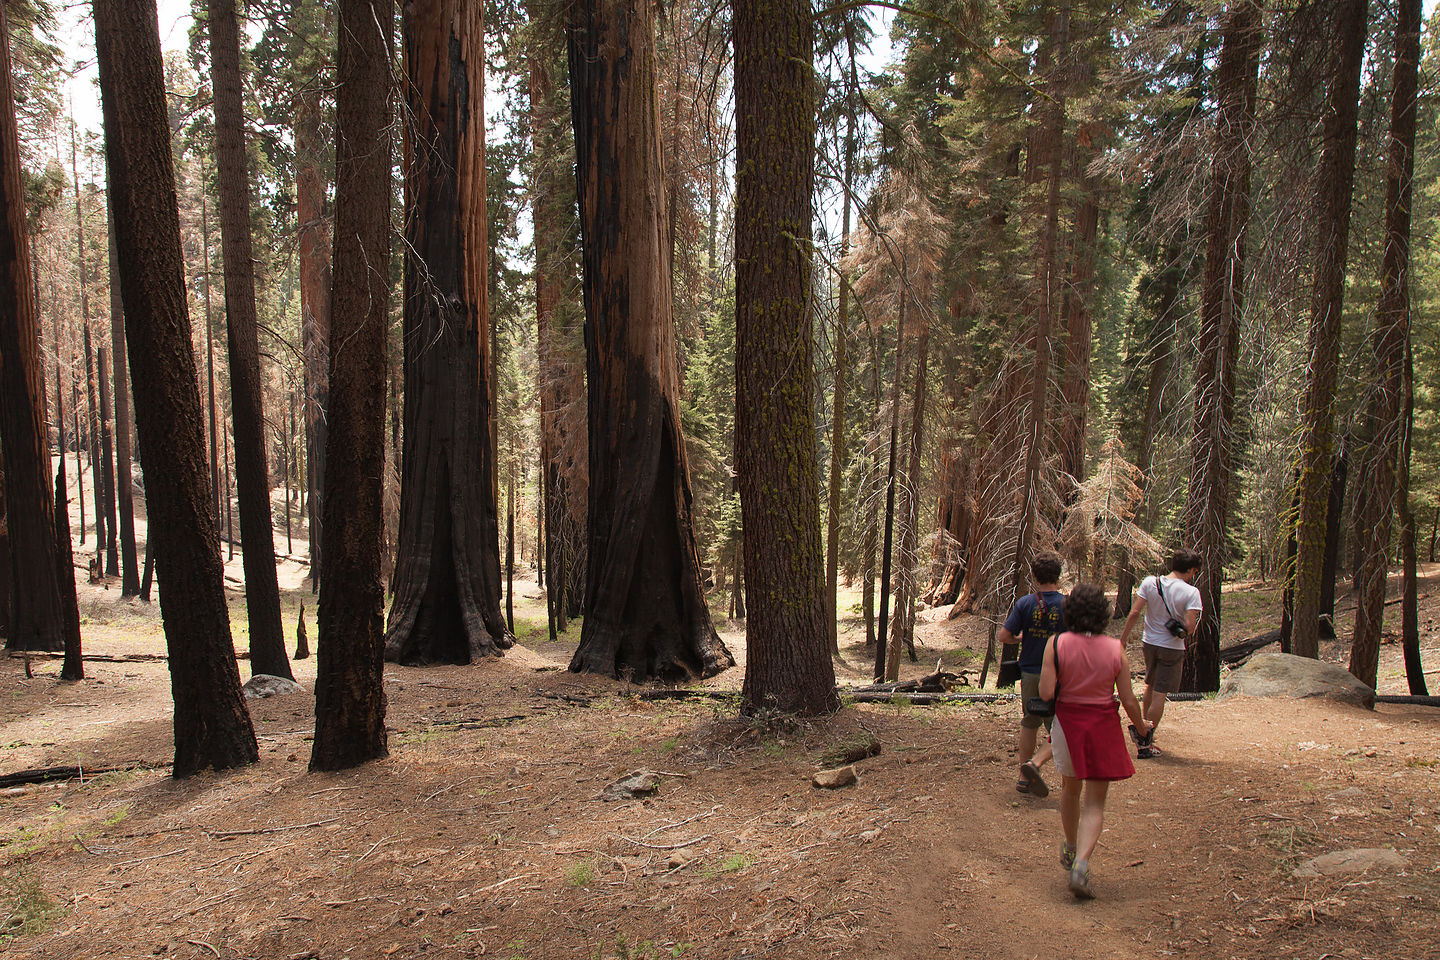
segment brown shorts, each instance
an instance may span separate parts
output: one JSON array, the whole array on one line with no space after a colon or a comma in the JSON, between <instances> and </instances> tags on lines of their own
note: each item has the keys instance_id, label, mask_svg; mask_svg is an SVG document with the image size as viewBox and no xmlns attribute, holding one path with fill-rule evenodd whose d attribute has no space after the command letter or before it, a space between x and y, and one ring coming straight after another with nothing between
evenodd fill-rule
<instances>
[{"instance_id":1,"label":"brown shorts","mask_svg":"<svg viewBox=\"0 0 1440 960\"><path fill-rule=\"evenodd\" d=\"M1041 674L1037 673L1021 672L1021 685L1022 727L1026 729L1038 730L1043 724L1047 730L1051 728L1052 718L1035 716L1025 710L1025 705L1031 697L1039 697L1040 678Z\"/></svg>"},{"instance_id":2,"label":"brown shorts","mask_svg":"<svg viewBox=\"0 0 1440 960\"><path fill-rule=\"evenodd\" d=\"M1146 673L1146 683L1154 692L1171 693L1180 690L1185 651L1158 646L1147 643L1142 643Z\"/></svg>"}]
</instances>

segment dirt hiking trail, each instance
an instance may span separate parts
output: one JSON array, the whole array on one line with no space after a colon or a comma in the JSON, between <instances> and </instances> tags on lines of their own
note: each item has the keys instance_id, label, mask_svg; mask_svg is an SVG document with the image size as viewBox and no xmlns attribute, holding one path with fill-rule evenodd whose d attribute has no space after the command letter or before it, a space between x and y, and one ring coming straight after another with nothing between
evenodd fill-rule
<instances>
[{"instance_id":1,"label":"dirt hiking trail","mask_svg":"<svg viewBox=\"0 0 1440 960\"><path fill-rule=\"evenodd\" d=\"M536 625L534 580L520 588L521 645L501 659L467 667L386 667L390 758L344 774L307 774L313 723L313 659L294 664L305 694L251 702L262 762L247 770L170 780L170 688L164 662L89 662L83 684L59 683L59 660L0 661L0 773L58 764L136 768L77 781L0 790L0 935L0 952L15 958L204 958L270 960L449 958L1156 958L1440 958L1440 709L1382 705L1373 712L1313 701L1240 699L1171 704L1159 733L1165 756L1137 763L1137 776L1113 787L1093 870L1094 902L1074 902L1059 864L1058 776L1045 770L1055 792L1044 801L1015 793L1015 704L852 705L825 722L743 721L732 700L641 701L634 686L563 671L577 633L552 645ZM87 654L163 653L157 612L85 585ZM926 619L914 674L978 663L983 624ZM1402 868L1307 880L1291 876L1300 863L1347 848L1391 848L1405 858ZM857 764L858 784L831 792L810 785L823 752L873 736L882 752ZM638 768L654 772L659 790L650 797L606 801L604 789ZM286 627L292 631L301 598L298 567L286 579ZM866 673L852 624L842 684ZM1381 673L1396 693L1398 649L1387 643ZM741 667L705 684L738 689ZM743 636L724 633L743 665Z\"/></svg>"}]
</instances>

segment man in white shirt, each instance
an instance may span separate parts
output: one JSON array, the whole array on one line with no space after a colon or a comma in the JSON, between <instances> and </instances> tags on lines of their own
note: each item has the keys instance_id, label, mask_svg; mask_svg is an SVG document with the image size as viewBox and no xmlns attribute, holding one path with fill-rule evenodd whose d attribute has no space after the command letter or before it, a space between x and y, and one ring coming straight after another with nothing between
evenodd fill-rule
<instances>
[{"instance_id":1,"label":"man in white shirt","mask_svg":"<svg viewBox=\"0 0 1440 960\"><path fill-rule=\"evenodd\" d=\"M1197 629L1202 609L1201 593L1192 583L1201 569L1202 557L1192 550L1180 549L1171 557L1168 575L1147 577L1140 584L1121 635L1121 642L1126 648L1135 623L1143 614L1144 624L1142 634L1146 676L1146 683L1141 708L1152 729L1143 738L1132 725L1131 734L1138 746L1137 757L1144 760L1161 754L1153 744L1154 730L1163 716L1167 694L1179 690L1183 668L1186 640Z\"/></svg>"}]
</instances>

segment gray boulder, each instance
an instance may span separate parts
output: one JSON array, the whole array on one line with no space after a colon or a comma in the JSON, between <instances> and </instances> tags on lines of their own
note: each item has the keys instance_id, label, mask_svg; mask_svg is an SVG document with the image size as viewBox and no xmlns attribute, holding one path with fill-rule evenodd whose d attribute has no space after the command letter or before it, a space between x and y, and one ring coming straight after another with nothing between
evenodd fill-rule
<instances>
[{"instance_id":1,"label":"gray boulder","mask_svg":"<svg viewBox=\"0 0 1440 960\"><path fill-rule=\"evenodd\" d=\"M1374 707L1375 691L1365 685L1340 666L1303 657L1279 653L1261 653L1254 656L1242 667L1234 671L1221 685L1217 698L1225 699L1235 695L1298 698L1321 697L1370 709Z\"/></svg>"},{"instance_id":2,"label":"gray boulder","mask_svg":"<svg viewBox=\"0 0 1440 960\"><path fill-rule=\"evenodd\" d=\"M303 688L293 680L271 675L257 674L243 685L243 696L247 700L294 694L303 692Z\"/></svg>"}]
</instances>

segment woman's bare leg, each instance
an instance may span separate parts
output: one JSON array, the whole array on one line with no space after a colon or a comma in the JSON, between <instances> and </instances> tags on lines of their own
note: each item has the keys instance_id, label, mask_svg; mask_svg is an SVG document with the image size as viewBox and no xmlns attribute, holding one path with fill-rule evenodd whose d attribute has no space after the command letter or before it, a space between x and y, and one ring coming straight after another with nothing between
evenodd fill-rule
<instances>
[{"instance_id":1,"label":"woman's bare leg","mask_svg":"<svg viewBox=\"0 0 1440 960\"><path fill-rule=\"evenodd\" d=\"M1078 818L1077 862L1087 864L1102 832L1104 810L1110 782L1106 780L1083 780L1084 802ZM1066 786L1068 799L1070 782L1067 778ZM1067 828L1067 837L1072 835Z\"/></svg>"}]
</instances>

